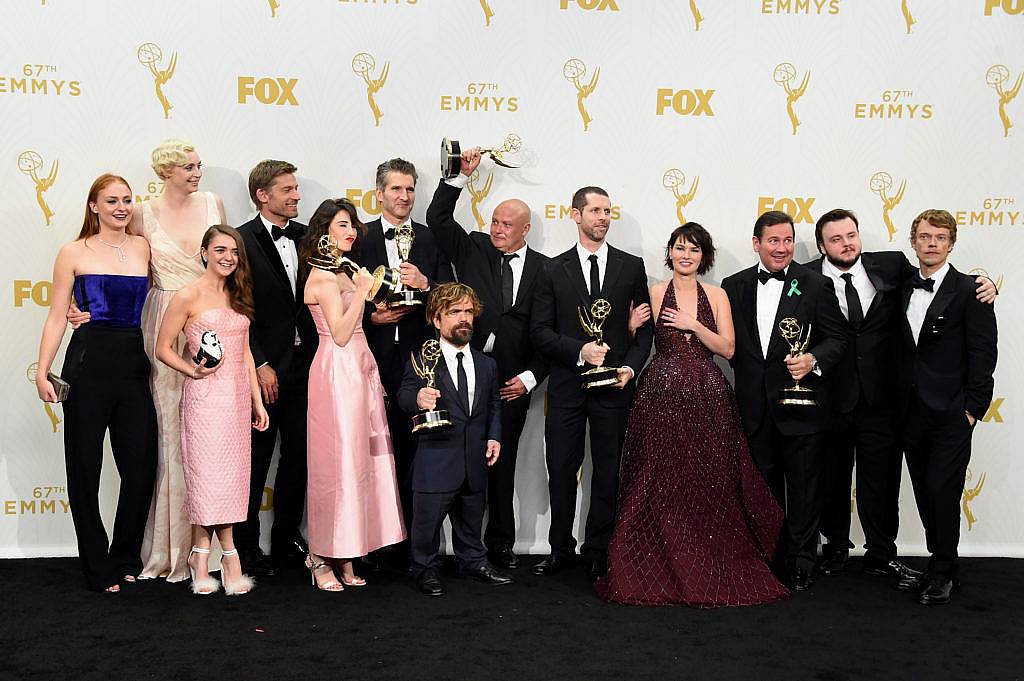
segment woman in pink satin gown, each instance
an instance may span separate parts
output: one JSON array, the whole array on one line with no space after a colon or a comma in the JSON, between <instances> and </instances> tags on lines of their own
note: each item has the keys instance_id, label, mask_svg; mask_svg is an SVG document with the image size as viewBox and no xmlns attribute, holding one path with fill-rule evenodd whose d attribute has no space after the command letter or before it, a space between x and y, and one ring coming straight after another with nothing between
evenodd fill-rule
<instances>
[{"instance_id":1,"label":"woman in pink satin gown","mask_svg":"<svg viewBox=\"0 0 1024 681\"><path fill-rule=\"evenodd\" d=\"M243 574L233 540L232 525L247 518L251 454L251 427L264 431L270 422L262 401L248 341L249 322L254 310L250 275L242 240L235 228L216 224L206 231L200 251L207 270L198 279L181 289L168 305L155 346L157 359L185 376L180 408L182 456L186 492L185 511L193 528L193 545L187 560L194 594L207 595L216 592L221 584L210 577L208 559L213 535L219 540L223 555L221 565L225 594L245 594L253 588L253 581ZM175 346L182 331L188 340L189 354L184 358ZM197 362L201 343L210 356L220 355L219 361L205 356ZM213 344L209 332L215 332L217 343Z\"/></svg>"},{"instance_id":2,"label":"woman in pink satin gown","mask_svg":"<svg viewBox=\"0 0 1024 681\"><path fill-rule=\"evenodd\" d=\"M351 560L406 538L400 509L392 447L377 365L365 339L362 327L364 301L374 279L364 268L350 275L309 266L310 259L318 255L317 246L323 235L329 235L342 254L348 257L357 246L363 230L354 205L346 199L325 200L313 215L299 251L300 267L305 275L304 300L309 307L318 330L319 345L309 373L307 454L308 474L307 503L307 531L310 554L307 561L314 585L325 591L340 591L346 586L364 586L366 581L355 575Z\"/></svg>"}]
</instances>

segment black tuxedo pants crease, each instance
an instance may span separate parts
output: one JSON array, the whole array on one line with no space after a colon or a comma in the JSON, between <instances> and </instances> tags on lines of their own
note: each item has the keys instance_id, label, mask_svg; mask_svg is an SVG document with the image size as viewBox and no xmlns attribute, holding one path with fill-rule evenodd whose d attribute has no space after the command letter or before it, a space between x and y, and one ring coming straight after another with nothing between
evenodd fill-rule
<instances>
[{"instance_id":1,"label":"black tuxedo pants crease","mask_svg":"<svg viewBox=\"0 0 1024 681\"><path fill-rule=\"evenodd\" d=\"M915 392L912 396L905 426L904 443L908 467L921 520L925 530L928 551L932 554L929 563L929 572L950 577L956 576L960 530L960 502L970 461L973 429L969 424L962 408L943 411L932 410L924 404Z\"/></svg>"},{"instance_id":2,"label":"black tuxedo pants crease","mask_svg":"<svg viewBox=\"0 0 1024 681\"><path fill-rule=\"evenodd\" d=\"M413 521L410 534L411 571L417 576L426 570L439 568L441 564L439 553L441 528L445 517L451 518L453 548L461 570L473 570L486 564L486 551L481 540L481 528L485 507L485 490L473 491L465 483L458 491L436 493L415 491L413 495Z\"/></svg>"},{"instance_id":3,"label":"black tuxedo pants crease","mask_svg":"<svg viewBox=\"0 0 1024 681\"><path fill-rule=\"evenodd\" d=\"M548 536L552 554L575 555L576 539L573 535L579 471L584 461L586 427L589 422L593 474L582 554L598 557L606 555L614 524L620 462L629 406L606 407L596 396L588 396L581 405L574 407L560 407L550 403L545 425L546 457L548 472L551 521Z\"/></svg>"},{"instance_id":4,"label":"black tuxedo pants crease","mask_svg":"<svg viewBox=\"0 0 1024 681\"><path fill-rule=\"evenodd\" d=\"M820 473L822 465L822 449L825 437L824 432L793 436L782 435L769 412L766 415L759 429L748 437L751 454L756 464L768 483L777 501L785 511L785 519L776 556L789 567L799 567L810 572L815 567L820 517Z\"/></svg>"},{"instance_id":5,"label":"black tuxedo pants crease","mask_svg":"<svg viewBox=\"0 0 1024 681\"><path fill-rule=\"evenodd\" d=\"M526 422L532 396L528 394L515 400L502 402L502 445L498 461L488 469L488 518L484 538L486 546L491 550L514 546L516 529L515 524L514 501L515 474L518 455L519 441Z\"/></svg>"},{"instance_id":6,"label":"black tuxedo pants crease","mask_svg":"<svg viewBox=\"0 0 1024 681\"><path fill-rule=\"evenodd\" d=\"M246 522L236 526L236 541L240 549L253 550L259 547L260 535L260 509L278 435L281 439L280 454L274 485L273 504L274 518L271 533L271 552L276 541L287 541L299 534L299 528L304 514L307 477L306 452L307 438L308 375L309 361L294 361L287 372L279 377L279 393L276 402L266 406L271 423L265 432L252 431L252 460L248 510Z\"/></svg>"},{"instance_id":7,"label":"black tuxedo pants crease","mask_svg":"<svg viewBox=\"0 0 1024 681\"><path fill-rule=\"evenodd\" d=\"M899 523L899 497L902 469L902 451L897 441L891 408L872 408L862 396L854 410L846 414L832 414L826 436L822 475L822 509L820 529L830 545L837 548L854 548L850 541L851 513L851 487L856 462L856 509L865 537L865 549L885 562L897 556L896 540Z\"/></svg>"}]
</instances>

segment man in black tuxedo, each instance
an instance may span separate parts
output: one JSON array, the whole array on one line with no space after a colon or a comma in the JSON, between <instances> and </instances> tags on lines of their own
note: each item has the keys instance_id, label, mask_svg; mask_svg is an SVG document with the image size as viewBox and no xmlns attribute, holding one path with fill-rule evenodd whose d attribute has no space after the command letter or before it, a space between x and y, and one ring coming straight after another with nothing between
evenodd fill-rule
<instances>
[{"instance_id":1,"label":"man in black tuxedo","mask_svg":"<svg viewBox=\"0 0 1024 681\"><path fill-rule=\"evenodd\" d=\"M453 280L450 263L439 250L432 232L425 226L411 220L418 175L413 164L397 157L380 164L376 171L376 195L383 216L367 223L365 236L356 259L360 265L371 271L382 265L400 270L402 287L426 292L439 283ZM411 522L412 498L410 475L416 444L410 432L411 424L395 399L411 352L418 352L428 333L428 324L424 312L424 305L388 308L386 304L375 306L367 304L363 324L368 344L377 362L387 399L387 414L394 447L397 479L406 527ZM412 225L415 238L407 262L401 262L394 235L396 229L405 225ZM396 563L405 565L405 543L397 549Z\"/></svg>"},{"instance_id":2,"label":"man in black tuxedo","mask_svg":"<svg viewBox=\"0 0 1024 681\"><path fill-rule=\"evenodd\" d=\"M534 349L529 336L530 321L539 273L549 261L548 257L527 246L526 239L531 227L529 206L517 199L502 201L493 211L489 235L482 232L467 233L455 219L454 210L462 189L482 158L477 147L463 153L461 172L455 179L441 181L427 210L427 222L444 254L453 262L459 280L473 288L481 299L484 308L475 322L473 347L496 359L501 385L503 447L501 457L489 470L488 499L489 514L484 538L491 562L502 568L517 568L520 561L513 551L515 542L514 487L519 438L524 428L534 388L547 377L547 364Z\"/></svg>"},{"instance_id":3,"label":"man in black tuxedo","mask_svg":"<svg viewBox=\"0 0 1024 681\"><path fill-rule=\"evenodd\" d=\"M450 515L455 554L463 574L492 585L509 584L513 579L495 570L488 562L481 532L486 503L487 469L498 461L501 448L501 402L499 398L498 370L495 361L469 344L474 332L474 318L480 313L481 303L472 288L460 283L447 283L434 288L425 312L439 332L442 357L436 366L436 387L428 387L408 361L397 400L410 417L420 410L446 410L452 424L450 428L421 431L412 468L413 520L410 526L411 569L422 593L431 596L444 596L445 589L438 572L440 531L445 517Z\"/></svg>"},{"instance_id":4,"label":"man in black tuxedo","mask_svg":"<svg viewBox=\"0 0 1024 681\"><path fill-rule=\"evenodd\" d=\"M824 380L840 362L846 343L845 321L840 312L831 281L792 261L795 235L792 218L784 212L773 211L762 214L755 223L752 242L760 263L723 279L722 286L729 296L736 332L736 349L731 362L735 372L736 397L753 458L787 515L778 552L787 579L794 590L807 590L812 584L817 552L819 513L819 476L827 417L827 391ZM805 353L794 356L778 330L780 320L794 317L810 337ZM779 406L780 390L792 385L794 380L813 390L817 405Z\"/></svg>"},{"instance_id":5,"label":"man in black tuxedo","mask_svg":"<svg viewBox=\"0 0 1024 681\"><path fill-rule=\"evenodd\" d=\"M650 302L643 259L607 245L605 239L611 218L611 203L606 190L591 186L579 189L572 199L572 216L577 225L579 241L574 247L551 260L541 274L534 303L531 336L537 351L550 362L549 399L545 431L551 517L549 533L550 554L533 568L534 574L549 575L575 564L576 540L573 534L578 473L583 462L586 427L589 421L593 470L590 503L582 552L590 579L596 579L607 572L607 549L614 523L620 460L628 412L634 392L634 379L647 361L653 337L653 325L648 319L631 338L628 326L631 309ZM598 345L580 325L579 310L589 313L593 300L604 299L612 305L604 324L604 344ZM587 368L599 366L616 367L619 380L615 385L587 390L583 386L581 375Z\"/></svg>"},{"instance_id":6,"label":"man in black tuxedo","mask_svg":"<svg viewBox=\"0 0 1024 681\"><path fill-rule=\"evenodd\" d=\"M902 340L902 284L917 271L901 252L862 252L859 224L853 212L839 208L823 214L817 221L815 233L817 246L823 257L806 265L832 279L840 309L848 323L848 348L827 382L831 410L823 472L821 532L828 541L822 548L821 572L833 575L844 571L850 548L850 505L853 468L856 459L856 507L866 539L863 572L873 575L907 578L918 574L897 560L896 540L899 520L899 494L902 471L902 449L899 442L896 408L897 377ZM979 298L988 303L995 299L995 285L986 277L977 278Z\"/></svg>"},{"instance_id":7,"label":"man in black tuxedo","mask_svg":"<svg viewBox=\"0 0 1024 681\"><path fill-rule=\"evenodd\" d=\"M317 336L310 313L304 304L298 276L297 244L305 233L305 226L294 220L298 213L299 192L295 166L285 161L264 160L250 172L248 183L250 196L259 211L258 215L240 227L252 273L255 315L250 327L250 343L263 399L270 416L270 427L264 432L252 431L252 459L249 508L246 521L236 526L236 537L246 572L264 576L272 575L273 569L266 561L259 546L260 528L259 515L267 476L278 434L281 438L280 456L274 487L274 520L271 533L271 556L279 567L288 564L301 565L308 551L299 529L304 514L306 482L306 435L307 389L309 367L317 347Z\"/></svg>"},{"instance_id":8,"label":"man in black tuxedo","mask_svg":"<svg viewBox=\"0 0 1024 681\"><path fill-rule=\"evenodd\" d=\"M926 210L912 224L910 240L920 264L919 272L904 284L902 291L904 361L900 365L900 397L904 422L903 441L912 484L931 555L926 573L921 578L901 580L900 589L917 591L919 602L928 605L948 603L957 576L960 521L960 501L970 458L973 428L990 406L994 385L993 375L997 360L997 326L993 307L975 298L975 279L954 269L947 261L957 237L956 220L945 210Z\"/></svg>"}]
</instances>

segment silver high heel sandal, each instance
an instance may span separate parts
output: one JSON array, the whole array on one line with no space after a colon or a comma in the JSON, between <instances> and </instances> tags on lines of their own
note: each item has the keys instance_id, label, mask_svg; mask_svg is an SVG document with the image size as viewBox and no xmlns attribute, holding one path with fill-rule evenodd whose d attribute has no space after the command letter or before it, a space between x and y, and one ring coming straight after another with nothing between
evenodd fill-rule
<instances>
[{"instance_id":1,"label":"silver high heel sandal","mask_svg":"<svg viewBox=\"0 0 1024 681\"><path fill-rule=\"evenodd\" d=\"M311 554L306 557L305 564L311 575L312 585L321 591L338 592L345 590L343 584L339 582L333 572L333 567L329 565L326 561L314 562ZM316 571L326 566L331 570L332 580L327 582L321 586L316 582Z\"/></svg>"},{"instance_id":2,"label":"silver high heel sandal","mask_svg":"<svg viewBox=\"0 0 1024 681\"><path fill-rule=\"evenodd\" d=\"M215 593L220 589L220 583L216 579L209 576L199 579L196 576L196 571L191 561L193 554L208 555L210 550L193 546L190 551L187 562L191 578L191 589L193 594L200 595L209 595Z\"/></svg>"},{"instance_id":3,"label":"silver high heel sandal","mask_svg":"<svg viewBox=\"0 0 1024 681\"><path fill-rule=\"evenodd\" d=\"M255 587L255 581L250 577L243 573L239 579L230 584L225 579L223 584L225 594L229 596L238 595L243 595L250 592ZM222 550L222 556L227 558L238 557L238 552L236 548L231 550ZM226 575L226 571L223 569L223 560L221 572L222 576ZM239 566L241 572L241 563L239 558Z\"/></svg>"}]
</instances>

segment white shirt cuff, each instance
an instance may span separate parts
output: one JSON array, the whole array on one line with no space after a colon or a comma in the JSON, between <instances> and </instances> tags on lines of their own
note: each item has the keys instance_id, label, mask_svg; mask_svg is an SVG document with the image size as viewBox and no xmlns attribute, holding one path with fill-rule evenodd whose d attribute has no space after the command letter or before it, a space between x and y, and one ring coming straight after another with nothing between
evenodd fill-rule
<instances>
[{"instance_id":1,"label":"white shirt cuff","mask_svg":"<svg viewBox=\"0 0 1024 681\"><path fill-rule=\"evenodd\" d=\"M532 392L537 387L537 381L532 371L527 370L519 374L517 377L521 380L525 387L528 394Z\"/></svg>"},{"instance_id":2,"label":"white shirt cuff","mask_svg":"<svg viewBox=\"0 0 1024 681\"><path fill-rule=\"evenodd\" d=\"M488 353L492 353L496 340L496 335L492 332L488 337L482 352Z\"/></svg>"},{"instance_id":3,"label":"white shirt cuff","mask_svg":"<svg viewBox=\"0 0 1024 681\"><path fill-rule=\"evenodd\" d=\"M449 179L445 179L445 183L450 186L461 190L465 187L469 180L469 177L461 173L453 178Z\"/></svg>"}]
</instances>

